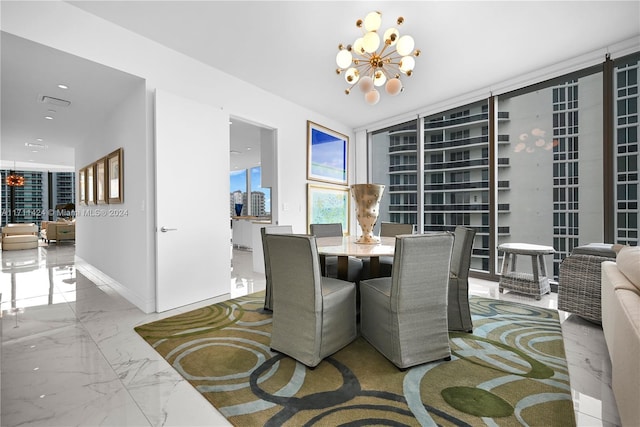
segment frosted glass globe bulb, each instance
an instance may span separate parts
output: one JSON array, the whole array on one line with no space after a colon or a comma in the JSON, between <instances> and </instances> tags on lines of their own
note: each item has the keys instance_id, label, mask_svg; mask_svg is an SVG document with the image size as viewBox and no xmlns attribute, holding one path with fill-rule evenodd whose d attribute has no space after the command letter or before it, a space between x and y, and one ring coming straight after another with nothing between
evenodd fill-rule
<instances>
[{"instance_id":1,"label":"frosted glass globe bulb","mask_svg":"<svg viewBox=\"0 0 640 427\"><path fill-rule=\"evenodd\" d=\"M336 57L336 62L338 66L339 67L343 69L347 68L351 65L352 61L352 53L345 49L341 49L338 53Z\"/></svg>"},{"instance_id":2,"label":"frosted glass globe bulb","mask_svg":"<svg viewBox=\"0 0 640 427\"><path fill-rule=\"evenodd\" d=\"M399 94L402 90L402 85L401 81L397 78L391 78L386 84L385 89L388 95L395 96Z\"/></svg>"},{"instance_id":3,"label":"frosted glass globe bulb","mask_svg":"<svg viewBox=\"0 0 640 427\"><path fill-rule=\"evenodd\" d=\"M366 93L365 96L365 100L368 104L373 105L377 104L380 98L380 94L379 93L376 89L372 89L372 90Z\"/></svg>"},{"instance_id":4,"label":"frosted glass globe bulb","mask_svg":"<svg viewBox=\"0 0 640 427\"><path fill-rule=\"evenodd\" d=\"M396 47L397 53L402 56L405 56L411 54L414 48L415 43L413 38L408 35L403 35L398 41Z\"/></svg>"},{"instance_id":5,"label":"frosted glass globe bulb","mask_svg":"<svg viewBox=\"0 0 640 427\"><path fill-rule=\"evenodd\" d=\"M360 79L359 86L362 92L367 93L373 89L374 87L373 79L369 76L365 76Z\"/></svg>"},{"instance_id":6,"label":"frosted glass globe bulb","mask_svg":"<svg viewBox=\"0 0 640 427\"><path fill-rule=\"evenodd\" d=\"M368 13L364 20L364 26L366 31L377 31L379 28L381 24L381 16L380 12L375 11Z\"/></svg>"}]
</instances>

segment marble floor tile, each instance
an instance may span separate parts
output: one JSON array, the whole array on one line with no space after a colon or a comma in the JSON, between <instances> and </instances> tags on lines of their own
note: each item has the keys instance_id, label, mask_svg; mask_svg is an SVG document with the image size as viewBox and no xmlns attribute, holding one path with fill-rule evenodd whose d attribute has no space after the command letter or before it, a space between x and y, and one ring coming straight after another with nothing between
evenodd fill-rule
<instances>
[{"instance_id":1,"label":"marble floor tile","mask_svg":"<svg viewBox=\"0 0 640 427\"><path fill-rule=\"evenodd\" d=\"M145 314L120 296L110 285L108 280L91 266L75 257L74 244L50 245L33 250L1 252L2 272L0 279L2 322L0 426L93 426L101 425L124 426L217 426L231 425L217 411L133 330L135 326L222 301L227 297L214 298L163 313ZM570 314L559 311L578 426L616 426L620 424L610 384L611 367L601 327ZM265 289L264 275L253 271L252 252L234 250L229 294L232 298ZM469 294L557 309L557 294L545 295L539 300L512 292L499 293L497 283L472 278Z\"/></svg>"}]
</instances>

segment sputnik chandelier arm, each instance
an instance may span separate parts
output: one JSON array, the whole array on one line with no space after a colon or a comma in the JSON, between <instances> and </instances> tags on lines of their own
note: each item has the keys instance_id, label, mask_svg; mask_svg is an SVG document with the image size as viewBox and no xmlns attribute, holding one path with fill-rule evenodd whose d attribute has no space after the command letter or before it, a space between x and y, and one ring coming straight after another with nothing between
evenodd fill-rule
<instances>
[{"instance_id":1,"label":"sputnik chandelier arm","mask_svg":"<svg viewBox=\"0 0 640 427\"><path fill-rule=\"evenodd\" d=\"M362 29L363 35L350 45L339 44L339 51L336 57L337 68L335 73L340 74L344 73L345 80L350 86L344 93L348 95L357 84L365 95L365 101L373 106L380 100L380 95L376 87L385 85L385 90L390 96L394 96L405 90L400 79L401 75L411 76L415 65L415 58L421 54L419 49L414 50L414 39L408 35L400 36L398 29L391 27L384 32L382 46L378 31L381 24L381 12L374 11L367 14L364 20L358 19L355 26ZM400 17L396 21L398 26L404 22L404 18Z\"/></svg>"}]
</instances>

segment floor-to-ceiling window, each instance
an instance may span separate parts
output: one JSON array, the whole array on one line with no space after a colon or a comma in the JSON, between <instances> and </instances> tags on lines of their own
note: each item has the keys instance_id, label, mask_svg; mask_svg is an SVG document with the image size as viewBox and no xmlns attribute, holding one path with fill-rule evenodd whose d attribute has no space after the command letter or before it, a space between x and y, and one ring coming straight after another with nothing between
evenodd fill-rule
<instances>
[{"instance_id":1,"label":"floor-to-ceiling window","mask_svg":"<svg viewBox=\"0 0 640 427\"><path fill-rule=\"evenodd\" d=\"M2 227L11 221L19 223L35 223L40 226L42 220L53 220L60 216L69 217L75 216L74 206L75 200L75 172L49 172L18 170L13 172L24 177L24 186L10 188L6 182L6 177L13 171L1 169L0 174L2 189L2 198L1 202L2 214L0 220ZM72 208L60 211L56 208L63 206Z\"/></svg>"},{"instance_id":2,"label":"floor-to-ceiling window","mask_svg":"<svg viewBox=\"0 0 640 427\"><path fill-rule=\"evenodd\" d=\"M417 200L417 121L413 121L395 126L373 134L370 155L372 163L371 172L372 170L371 182L386 185L380 205L379 221L412 224L417 224L417 215L418 211Z\"/></svg>"},{"instance_id":3,"label":"floor-to-ceiling window","mask_svg":"<svg viewBox=\"0 0 640 427\"><path fill-rule=\"evenodd\" d=\"M259 166L248 169L237 170L230 172L230 216L236 216L236 212L235 207L238 203L242 204L241 211L238 215L244 216L267 217L271 215L271 189L267 187L262 187L262 168Z\"/></svg>"},{"instance_id":4,"label":"floor-to-ceiling window","mask_svg":"<svg viewBox=\"0 0 640 427\"><path fill-rule=\"evenodd\" d=\"M508 159L509 168L498 168L498 181L509 182L509 191L498 191L498 203L510 206L507 214L498 216L498 227L508 227L509 233L499 233L497 243L523 242L554 247L557 253L547 261L553 264L553 275L557 280L560 262L579 244L604 241L603 220L603 106L603 79L601 71L579 76L572 76L497 97L498 112L509 112L509 120L498 122L498 133L510 135L511 143L498 148L499 156Z\"/></svg>"},{"instance_id":5,"label":"floor-to-ceiling window","mask_svg":"<svg viewBox=\"0 0 640 427\"><path fill-rule=\"evenodd\" d=\"M489 134L487 101L485 100L452 110L428 116L423 119L423 129L424 139L423 148L424 180L423 190L424 222L423 231L452 231L459 225L476 229L476 236L472 258L472 269L488 270L488 259L487 255L489 230L488 222L489 208L489 158L488 154Z\"/></svg>"},{"instance_id":6,"label":"floor-to-ceiling window","mask_svg":"<svg viewBox=\"0 0 640 427\"><path fill-rule=\"evenodd\" d=\"M262 187L262 170L260 166L251 168L250 172L251 186L251 214L255 216L263 217L271 215L271 189L267 187Z\"/></svg>"},{"instance_id":7,"label":"floor-to-ceiling window","mask_svg":"<svg viewBox=\"0 0 640 427\"><path fill-rule=\"evenodd\" d=\"M595 66L541 83L500 94L466 105L372 132L368 139L370 181L388 186L380 208L380 220L420 225L421 232L452 230L459 224L476 229L471 270L496 276L501 259L496 247L501 243L522 242L553 246L557 253L547 261L553 264L553 276L557 279L560 263L577 245L613 240L617 243L637 245L638 239L638 53L615 63L612 81L605 79L604 67ZM616 151L611 155L615 177L605 177L608 160L602 153L609 149ZM615 237L608 237L604 223L608 214L615 219ZM603 95L610 86L613 94L612 108L608 109ZM604 118L608 113L614 117L613 130L607 131ZM609 184L616 204L604 203Z\"/></svg>"},{"instance_id":8,"label":"floor-to-ceiling window","mask_svg":"<svg viewBox=\"0 0 640 427\"><path fill-rule=\"evenodd\" d=\"M615 187L615 213L614 218L617 243L634 245L638 245L638 135L639 121L638 106L639 100L638 79L640 60L636 56L617 62L614 71L614 129L614 141L615 151L614 155Z\"/></svg>"},{"instance_id":9,"label":"floor-to-ceiling window","mask_svg":"<svg viewBox=\"0 0 640 427\"><path fill-rule=\"evenodd\" d=\"M230 172L230 216L246 216L248 211L247 200L247 172L246 168L241 170L235 170Z\"/></svg>"}]
</instances>

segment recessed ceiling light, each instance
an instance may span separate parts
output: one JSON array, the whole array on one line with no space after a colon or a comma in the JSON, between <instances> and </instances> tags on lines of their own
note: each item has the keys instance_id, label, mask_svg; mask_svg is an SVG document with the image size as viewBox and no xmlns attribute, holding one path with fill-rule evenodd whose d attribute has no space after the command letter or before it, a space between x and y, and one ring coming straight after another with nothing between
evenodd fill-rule
<instances>
[{"instance_id":1,"label":"recessed ceiling light","mask_svg":"<svg viewBox=\"0 0 640 427\"><path fill-rule=\"evenodd\" d=\"M51 116L45 116L44 118L48 120L53 120L53 117Z\"/></svg>"},{"instance_id":2,"label":"recessed ceiling light","mask_svg":"<svg viewBox=\"0 0 640 427\"><path fill-rule=\"evenodd\" d=\"M250 147L247 147L246 150L249 151L253 148Z\"/></svg>"},{"instance_id":3,"label":"recessed ceiling light","mask_svg":"<svg viewBox=\"0 0 640 427\"><path fill-rule=\"evenodd\" d=\"M36 138L37 141L41 142L44 140L41 138Z\"/></svg>"},{"instance_id":4,"label":"recessed ceiling light","mask_svg":"<svg viewBox=\"0 0 640 427\"><path fill-rule=\"evenodd\" d=\"M68 89L68 86L63 84L58 84L58 86L57 84L58 88L63 89Z\"/></svg>"}]
</instances>

